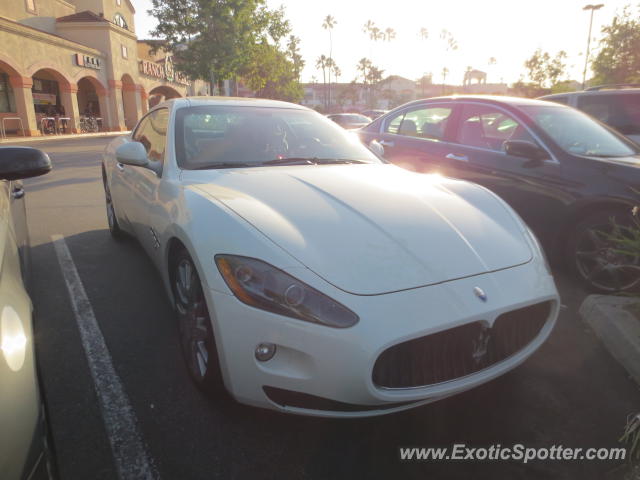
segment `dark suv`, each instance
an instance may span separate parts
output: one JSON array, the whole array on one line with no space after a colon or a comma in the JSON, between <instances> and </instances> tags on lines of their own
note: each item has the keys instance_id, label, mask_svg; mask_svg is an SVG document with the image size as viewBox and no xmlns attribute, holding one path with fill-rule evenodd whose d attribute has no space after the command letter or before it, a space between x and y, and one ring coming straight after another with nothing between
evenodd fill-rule
<instances>
[{"instance_id":1,"label":"dark suv","mask_svg":"<svg viewBox=\"0 0 640 480\"><path fill-rule=\"evenodd\" d=\"M636 190L640 188L640 147L623 136L578 110L550 102L518 98L478 96L453 96L414 101L389 112L358 132L362 141L374 150L382 150L386 159L403 167L420 172L437 173L474 182L485 186L507 201L523 218L537 235L548 253L556 260L564 258L578 276L593 288L602 291L615 291L631 288L639 282L638 259L621 254L607 233L612 229L611 219L623 224L630 221L631 209L639 202Z\"/></svg>"},{"instance_id":2,"label":"dark suv","mask_svg":"<svg viewBox=\"0 0 640 480\"><path fill-rule=\"evenodd\" d=\"M582 91L550 95L540 98L542 99L564 104L582 110L602 122L614 128L640 145L640 85L603 85L605 86L592 87Z\"/></svg>"}]
</instances>

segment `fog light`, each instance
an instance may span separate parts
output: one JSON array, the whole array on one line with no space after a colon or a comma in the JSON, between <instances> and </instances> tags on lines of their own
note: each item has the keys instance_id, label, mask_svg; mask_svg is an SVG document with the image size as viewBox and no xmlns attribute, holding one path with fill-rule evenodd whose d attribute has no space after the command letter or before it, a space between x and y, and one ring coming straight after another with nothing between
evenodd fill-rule
<instances>
[{"instance_id":1,"label":"fog light","mask_svg":"<svg viewBox=\"0 0 640 480\"><path fill-rule=\"evenodd\" d=\"M264 362L269 360L275 355L276 349L276 345L271 343L260 343L256 348L255 352L255 356L258 361Z\"/></svg>"}]
</instances>

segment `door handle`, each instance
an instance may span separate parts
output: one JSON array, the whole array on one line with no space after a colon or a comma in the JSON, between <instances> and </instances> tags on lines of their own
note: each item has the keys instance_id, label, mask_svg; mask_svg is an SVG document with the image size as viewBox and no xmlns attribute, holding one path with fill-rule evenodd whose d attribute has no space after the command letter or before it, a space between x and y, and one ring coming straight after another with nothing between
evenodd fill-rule
<instances>
[{"instance_id":1,"label":"door handle","mask_svg":"<svg viewBox=\"0 0 640 480\"><path fill-rule=\"evenodd\" d=\"M119 162L116 162L116 166L119 171L123 172L124 170L125 169L123 164Z\"/></svg>"},{"instance_id":2,"label":"door handle","mask_svg":"<svg viewBox=\"0 0 640 480\"><path fill-rule=\"evenodd\" d=\"M25 195L25 191L23 187L19 186L20 187L16 187L12 190L11 195L13 199L20 199L24 197Z\"/></svg>"},{"instance_id":3,"label":"door handle","mask_svg":"<svg viewBox=\"0 0 640 480\"><path fill-rule=\"evenodd\" d=\"M382 146L389 147L394 147L395 143L392 141L380 140L379 142Z\"/></svg>"},{"instance_id":4,"label":"door handle","mask_svg":"<svg viewBox=\"0 0 640 480\"><path fill-rule=\"evenodd\" d=\"M467 162L469 161L468 157L464 155L458 155L453 153L449 153L445 158L458 161Z\"/></svg>"}]
</instances>

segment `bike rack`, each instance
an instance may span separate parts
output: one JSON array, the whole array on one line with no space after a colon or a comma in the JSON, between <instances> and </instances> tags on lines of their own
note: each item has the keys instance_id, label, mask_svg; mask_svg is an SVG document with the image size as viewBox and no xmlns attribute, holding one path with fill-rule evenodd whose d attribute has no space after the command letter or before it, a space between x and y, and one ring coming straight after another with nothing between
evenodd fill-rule
<instances>
[{"instance_id":1,"label":"bike rack","mask_svg":"<svg viewBox=\"0 0 640 480\"><path fill-rule=\"evenodd\" d=\"M22 120L21 117L3 117L2 120L0 132L2 136L2 138L7 138L5 121L8 120L18 121L20 125L20 128L22 132L22 136L25 137L25 133Z\"/></svg>"}]
</instances>

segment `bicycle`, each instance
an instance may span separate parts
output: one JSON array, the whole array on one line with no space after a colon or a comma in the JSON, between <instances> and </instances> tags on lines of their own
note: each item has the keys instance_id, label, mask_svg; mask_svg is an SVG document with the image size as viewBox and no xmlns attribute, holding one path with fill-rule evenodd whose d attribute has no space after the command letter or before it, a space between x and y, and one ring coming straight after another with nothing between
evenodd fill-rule
<instances>
[{"instance_id":1,"label":"bicycle","mask_svg":"<svg viewBox=\"0 0 640 480\"><path fill-rule=\"evenodd\" d=\"M80 129L82 133L95 133L99 131L99 126L97 121L95 117L91 116L87 116L80 119Z\"/></svg>"}]
</instances>

